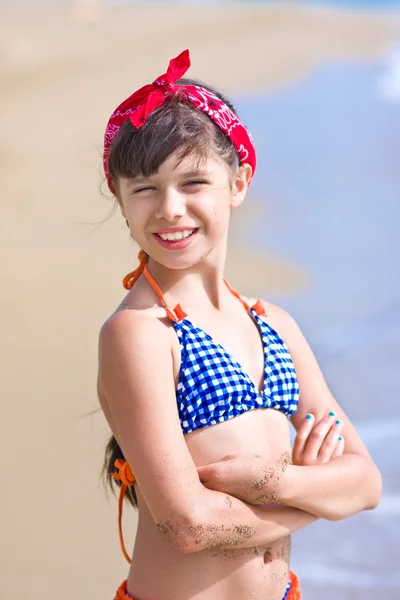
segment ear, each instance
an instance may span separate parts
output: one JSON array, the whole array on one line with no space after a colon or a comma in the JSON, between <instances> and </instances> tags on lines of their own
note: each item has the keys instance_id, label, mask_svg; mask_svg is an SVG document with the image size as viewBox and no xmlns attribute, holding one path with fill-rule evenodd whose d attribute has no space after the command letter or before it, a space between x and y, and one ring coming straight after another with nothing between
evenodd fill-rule
<instances>
[{"instance_id":1,"label":"ear","mask_svg":"<svg viewBox=\"0 0 400 600\"><path fill-rule=\"evenodd\" d=\"M232 190L232 195L230 204L231 208L235 208L239 206L243 201L245 197L248 187L252 177L252 168L249 164L245 163L245 164L240 165L235 179L233 183Z\"/></svg>"}]
</instances>

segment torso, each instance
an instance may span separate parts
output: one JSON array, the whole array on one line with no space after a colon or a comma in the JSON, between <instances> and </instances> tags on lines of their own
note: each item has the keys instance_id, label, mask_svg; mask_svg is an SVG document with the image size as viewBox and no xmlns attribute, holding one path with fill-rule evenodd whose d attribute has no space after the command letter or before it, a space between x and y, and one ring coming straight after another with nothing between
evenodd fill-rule
<instances>
[{"instance_id":1,"label":"torso","mask_svg":"<svg viewBox=\"0 0 400 600\"><path fill-rule=\"evenodd\" d=\"M139 510L139 521L132 561L128 581L128 588L137 600L243 600L249 598L256 600L282 600L288 579L290 548L290 537L267 546L236 550L212 550L186 555L173 552L169 544L160 536L153 519L140 493L140 488L136 486ZM211 427L200 429L186 435L187 444L196 465L202 465L214 462L228 454L260 454L272 462L278 461L285 452L290 452L289 420L281 413L272 409L258 409Z\"/></svg>"},{"instance_id":2,"label":"torso","mask_svg":"<svg viewBox=\"0 0 400 600\"><path fill-rule=\"evenodd\" d=\"M159 533L138 486L135 486L138 502L139 515L138 526L128 580L128 591L138 600L243 600L249 598L256 600L280 600L284 594L288 580L290 548L290 537L268 546L237 550L211 550L190 554L176 553ZM195 464L202 465L215 462L229 454L263 455L267 461L276 462L291 451L288 418L281 412L274 409L257 408L213 426L200 428L185 435L186 442ZM215 313L190 315L199 327L203 328L239 362L260 391L263 387L264 376L263 349L259 331L255 323L236 299L232 298L225 315ZM161 308L148 309L162 319L166 326L170 328L175 380L179 378L181 351L175 330L165 319ZM135 309L128 300L120 309ZM272 323L273 327L279 332L279 324Z\"/></svg>"}]
</instances>

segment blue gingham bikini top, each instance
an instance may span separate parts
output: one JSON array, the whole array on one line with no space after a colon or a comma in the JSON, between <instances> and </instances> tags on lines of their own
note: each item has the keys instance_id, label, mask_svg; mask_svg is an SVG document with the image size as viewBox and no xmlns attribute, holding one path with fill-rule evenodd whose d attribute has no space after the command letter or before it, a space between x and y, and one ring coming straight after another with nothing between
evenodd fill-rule
<instances>
[{"instance_id":1,"label":"blue gingham bikini top","mask_svg":"<svg viewBox=\"0 0 400 600\"><path fill-rule=\"evenodd\" d=\"M250 377L228 352L207 333L193 324L178 304L173 311L169 309L161 290L145 265L143 272L150 285L160 298L175 329L179 340L181 352L181 363L176 395L182 430L185 434L197 429L213 425L224 421L256 408L268 408L280 410L289 418L296 412L299 398L299 388L294 366L287 346L278 333L260 317L266 312L259 299L251 308L230 285L224 280L228 288L238 299L252 316L258 327L262 339L264 351L264 383L263 390L259 392Z\"/></svg>"}]
</instances>

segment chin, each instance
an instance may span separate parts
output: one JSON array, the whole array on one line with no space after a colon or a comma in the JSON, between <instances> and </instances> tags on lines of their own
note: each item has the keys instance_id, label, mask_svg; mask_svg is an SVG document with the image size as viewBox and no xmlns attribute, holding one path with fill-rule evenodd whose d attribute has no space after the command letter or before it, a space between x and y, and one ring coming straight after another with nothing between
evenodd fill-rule
<instances>
[{"instance_id":1,"label":"chin","mask_svg":"<svg viewBox=\"0 0 400 600\"><path fill-rule=\"evenodd\" d=\"M205 251L201 254L197 252L185 252L167 255L163 253L163 256L153 254L152 259L165 268L172 270L183 270L192 268L201 263L212 251L211 249Z\"/></svg>"},{"instance_id":2,"label":"chin","mask_svg":"<svg viewBox=\"0 0 400 600\"><path fill-rule=\"evenodd\" d=\"M159 263L166 268L173 270L182 270L190 268L201 262L203 257L199 257L195 258L196 257L182 256L176 256L169 259L159 261Z\"/></svg>"}]
</instances>

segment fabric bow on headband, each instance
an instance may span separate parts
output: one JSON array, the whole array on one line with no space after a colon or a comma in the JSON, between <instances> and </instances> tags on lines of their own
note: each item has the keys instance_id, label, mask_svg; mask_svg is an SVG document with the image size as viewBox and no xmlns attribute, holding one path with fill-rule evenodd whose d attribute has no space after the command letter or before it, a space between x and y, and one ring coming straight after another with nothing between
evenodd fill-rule
<instances>
[{"instance_id":1,"label":"fabric bow on headband","mask_svg":"<svg viewBox=\"0 0 400 600\"><path fill-rule=\"evenodd\" d=\"M169 98L176 94L181 93L182 100L207 114L220 128L232 142L237 151L241 164L246 163L250 164L254 175L256 164L256 154L254 144L251 136L247 129L225 103L211 92L201 86L189 85L180 86L175 84L186 72L190 66L189 50L185 50L178 56L170 61L167 72L159 77L151 84L146 85L135 92L117 107L108 122L104 139L104 152L103 157L104 169L110 190L114 193L111 179L108 168L108 158L111 144L123 123L129 119L135 128L140 129L154 110L162 105Z\"/></svg>"}]
</instances>

